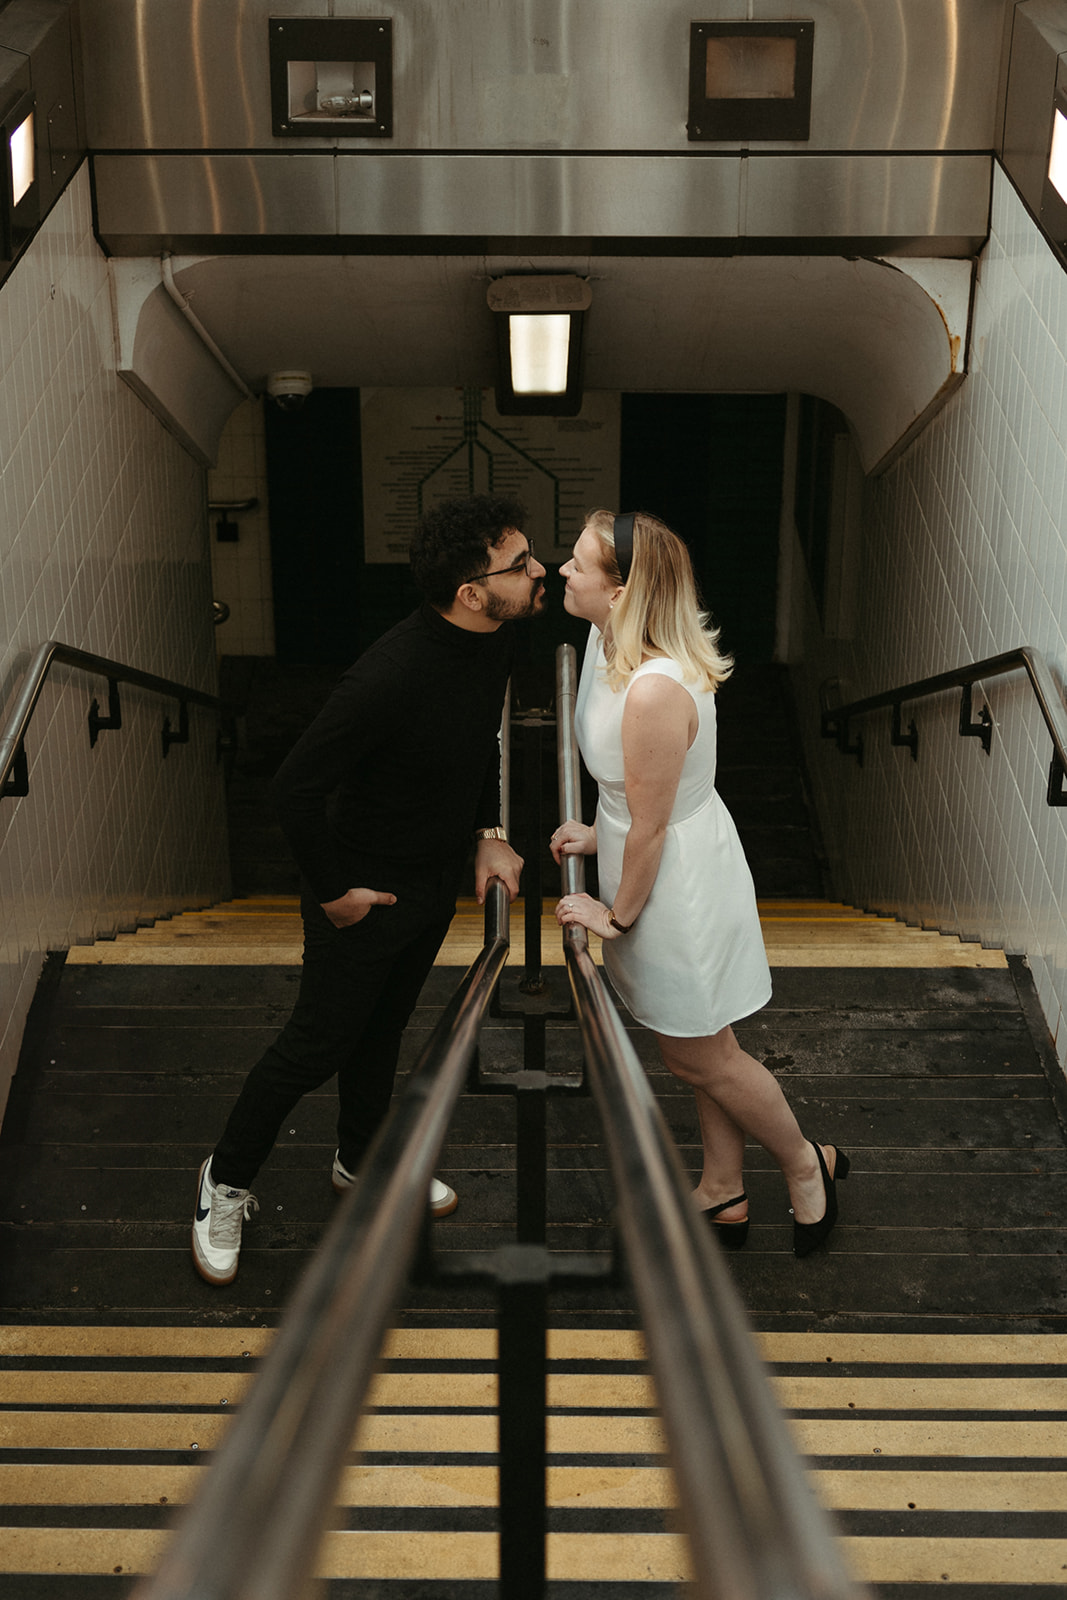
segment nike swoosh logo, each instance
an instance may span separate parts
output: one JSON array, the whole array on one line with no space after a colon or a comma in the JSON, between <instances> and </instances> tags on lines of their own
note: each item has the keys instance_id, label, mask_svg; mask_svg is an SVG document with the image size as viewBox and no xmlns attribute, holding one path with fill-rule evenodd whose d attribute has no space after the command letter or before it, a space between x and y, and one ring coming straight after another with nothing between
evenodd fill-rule
<instances>
[{"instance_id":1,"label":"nike swoosh logo","mask_svg":"<svg viewBox=\"0 0 1067 1600\"><path fill-rule=\"evenodd\" d=\"M196 1221L204 1221L210 1214L210 1207L204 1209L201 1205L198 1198L196 1209Z\"/></svg>"}]
</instances>

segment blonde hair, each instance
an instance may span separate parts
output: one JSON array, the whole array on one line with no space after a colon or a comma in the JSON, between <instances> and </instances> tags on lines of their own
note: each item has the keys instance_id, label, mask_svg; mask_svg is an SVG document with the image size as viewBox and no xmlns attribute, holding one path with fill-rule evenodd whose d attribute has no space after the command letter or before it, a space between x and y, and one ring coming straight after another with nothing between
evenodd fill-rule
<instances>
[{"instance_id":1,"label":"blonde hair","mask_svg":"<svg viewBox=\"0 0 1067 1600\"><path fill-rule=\"evenodd\" d=\"M645 513L635 514L632 561L623 592L614 605L603 636L609 682L616 688L624 684L644 659L653 656L673 658L681 665L685 678L713 691L729 677L734 661L716 648L720 629L709 627L707 615L702 612L689 552L683 541L658 519ZM615 550L613 532L615 513L601 509L586 517L586 525L600 538L603 567L614 582L623 583Z\"/></svg>"}]
</instances>

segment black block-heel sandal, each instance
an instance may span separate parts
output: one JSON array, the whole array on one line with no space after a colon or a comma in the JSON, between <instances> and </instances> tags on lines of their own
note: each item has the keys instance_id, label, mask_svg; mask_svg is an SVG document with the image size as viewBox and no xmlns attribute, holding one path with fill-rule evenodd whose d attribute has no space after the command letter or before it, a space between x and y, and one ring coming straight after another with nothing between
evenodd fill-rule
<instances>
[{"instance_id":1,"label":"black block-heel sandal","mask_svg":"<svg viewBox=\"0 0 1067 1600\"><path fill-rule=\"evenodd\" d=\"M737 1197L702 1211L702 1215L711 1224L722 1247L728 1250L739 1250L745 1245L749 1229L749 1218L734 1222L720 1222L714 1221L722 1212L747 1201L747 1195L743 1193Z\"/></svg>"},{"instance_id":2,"label":"black block-heel sandal","mask_svg":"<svg viewBox=\"0 0 1067 1600\"><path fill-rule=\"evenodd\" d=\"M806 1257L827 1239L837 1220L838 1208L835 1187L837 1181L846 1179L850 1169L850 1162L847 1155L834 1146L835 1163L833 1175L829 1175L820 1144L813 1143L822 1177L826 1201L826 1207L823 1217L813 1224L801 1224L794 1220L793 1235L794 1254L799 1258Z\"/></svg>"}]
</instances>

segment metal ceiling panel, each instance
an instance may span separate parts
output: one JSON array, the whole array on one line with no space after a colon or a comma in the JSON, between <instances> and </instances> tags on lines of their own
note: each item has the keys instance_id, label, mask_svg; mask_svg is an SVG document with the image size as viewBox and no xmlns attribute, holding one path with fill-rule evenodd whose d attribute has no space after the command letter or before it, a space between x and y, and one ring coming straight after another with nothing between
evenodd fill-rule
<instances>
[{"instance_id":1,"label":"metal ceiling panel","mask_svg":"<svg viewBox=\"0 0 1067 1600\"><path fill-rule=\"evenodd\" d=\"M867 236L922 240L928 250L932 240L962 242L954 254L968 255L977 251L988 232L993 160L991 155L821 156L799 160L785 156L752 157L744 163L745 190L742 232L748 238L804 236L839 240Z\"/></svg>"},{"instance_id":2,"label":"metal ceiling panel","mask_svg":"<svg viewBox=\"0 0 1067 1600\"><path fill-rule=\"evenodd\" d=\"M333 158L328 154L287 153L279 156L231 155L152 155L100 154L93 158L96 201L100 236L119 253L132 253L119 248L124 237L146 241L135 253L152 253L177 238L233 235L253 239L273 234L293 239L329 237L337 233Z\"/></svg>"},{"instance_id":3,"label":"metal ceiling panel","mask_svg":"<svg viewBox=\"0 0 1067 1600\"><path fill-rule=\"evenodd\" d=\"M500 156L366 156L337 159L339 232L348 237L366 235L561 239L622 237L649 240L706 237L736 238L741 160L737 156L696 163L684 157L642 156Z\"/></svg>"},{"instance_id":4,"label":"metal ceiling panel","mask_svg":"<svg viewBox=\"0 0 1067 1600\"><path fill-rule=\"evenodd\" d=\"M806 17L814 21L811 139L806 145L769 146L833 151L989 149L993 145L1004 0L718 0L710 7L670 0L398 0L245 0L238 6L212 0L81 0L91 146L97 149L218 150L276 149L286 141L272 137L267 24L271 15L325 18L391 17L394 42L394 141L397 150L686 151L689 23L709 10L719 19Z\"/></svg>"},{"instance_id":5,"label":"metal ceiling panel","mask_svg":"<svg viewBox=\"0 0 1067 1600\"><path fill-rule=\"evenodd\" d=\"M654 156L329 155L102 154L94 158L99 235L115 254L152 254L162 248L291 249L298 239L306 248L376 250L386 241L409 240L411 247L502 249L593 247L630 249L636 241L669 253L682 249L698 254L798 246L817 251L911 249L913 244L925 254L971 255L987 234L992 161L990 156L724 156L706 159Z\"/></svg>"}]
</instances>

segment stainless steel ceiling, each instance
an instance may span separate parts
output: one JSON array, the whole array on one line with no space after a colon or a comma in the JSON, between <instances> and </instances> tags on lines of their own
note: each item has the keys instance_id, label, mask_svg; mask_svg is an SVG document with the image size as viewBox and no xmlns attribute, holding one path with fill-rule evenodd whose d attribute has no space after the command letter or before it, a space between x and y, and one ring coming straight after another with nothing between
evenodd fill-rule
<instances>
[{"instance_id":1,"label":"stainless steel ceiling","mask_svg":"<svg viewBox=\"0 0 1067 1600\"><path fill-rule=\"evenodd\" d=\"M556 247L645 250L654 241L664 253L900 251L961 256L976 251L986 232L1006 0L801 0L717 0L719 18L807 15L815 22L811 138L803 143L689 143L687 132L690 7L673 0L401 0L387 8L365 0L293 0L291 12L312 19L390 15L395 46L392 139L273 137L267 23L279 0L193 0L180 6L152 0L83 0L89 141L93 151L101 239L116 254L141 254L160 249L289 249L398 250L405 239L413 249L545 251Z\"/></svg>"},{"instance_id":2,"label":"stainless steel ceiling","mask_svg":"<svg viewBox=\"0 0 1067 1600\"><path fill-rule=\"evenodd\" d=\"M689 23L705 14L675 0L239 0L80 0L99 237L112 254L140 257L176 252L176 278L214 339L254 388L272 368L310 367L318 383L400 385L491 382L493 345L484 296L488 276L518 268L584 272L594 284L585 373L590 387L664 390L801 388L834 399L853 419L872 465L962 370L959 327L947 331L936 302L861 257L972 258L987 235L1005 25L1013 0L714 0L717 19L813 18L815 29L811 137L806 143L694 144L687 139ZM305 17L391 17L395 44L392 140L273 138L269 95L268 20L272 13Z\"/></svg>"},{"instance_id":3,"label":"stainless steel ceiling","mask_svg":"<svg viewBox=\"0 0 1067 1600\"><path fill-rule=\"evenodd\" d=\"M689 24L711 12L720 20L811 18L815 26L811 137L805 148L820 151L969 151L992 148L1005 0L716 0L711 6L667 0L368 0L81 0L91 148L132 150L266 150L287 143L271 137L267 40L268 17L392 17L395 55L394 150L686 151ZM338 140L306 140L310 147L338 148Z\"/></svg>"}]
</instances>

